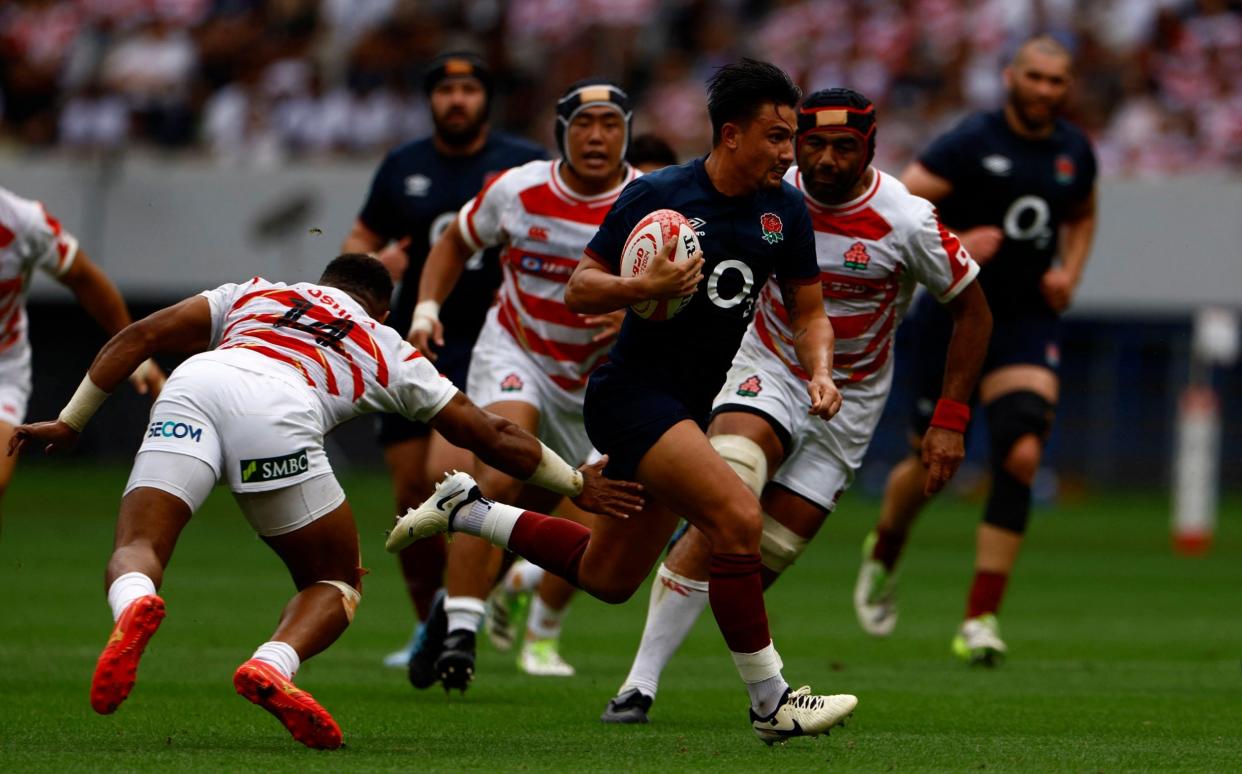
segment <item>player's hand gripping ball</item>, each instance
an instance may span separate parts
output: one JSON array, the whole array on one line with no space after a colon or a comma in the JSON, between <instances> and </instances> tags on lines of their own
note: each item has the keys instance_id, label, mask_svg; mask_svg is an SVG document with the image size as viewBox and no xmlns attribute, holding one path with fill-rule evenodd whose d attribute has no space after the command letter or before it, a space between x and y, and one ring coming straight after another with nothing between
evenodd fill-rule
<instances>
[{"instance_id":1,"label":"player's hand gripping ball","mask_svg":"<svg viewBox=\"0 0 1242 774\"><path fill-rule=\"evenodd\" d=\"M676 245L668 259L676 265L701 256L701 248L695 230L684 216L674 210L662 209L650 213L640 220L631 232L622 250L620 276L628 278L646 274L668 241L675 240ZM632 305L631 309L641 317L654 320L665 320L674 316L689 303L695 293L683 296L668 298L652 298Z\"/></svg>"}]
</instances>

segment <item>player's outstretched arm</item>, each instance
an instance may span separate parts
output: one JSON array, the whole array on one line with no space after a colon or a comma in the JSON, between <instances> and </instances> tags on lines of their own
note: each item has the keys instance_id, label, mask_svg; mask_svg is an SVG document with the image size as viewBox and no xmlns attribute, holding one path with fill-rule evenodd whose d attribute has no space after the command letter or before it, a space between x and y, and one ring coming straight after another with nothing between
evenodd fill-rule
<instances>
[{"instance_id":1,"label":"player's outstretched arm","mask_svg":"<svg viewBox=\"0 0 1242 774\"><path fill-rule=\"evenodd\" d=\"M992 317L984 294L977 281L972 281L946 305L953 319L953 328L947 351L941 397L922 443L921 456L928 473L925 484L925 494L933 494L943 488L956 472L964 457L964 435L969 417L969 403L977 382L987 350L992 328Z\"/></svg>"},{"instance_id":2,"label":"player's outstretched arm","mask_svg":"<svg viewBox=\"0 0 1242 774\"><path fill-rule=\"evenodd\" d=\"M96 263L90 260L83 250L79 249L72 265L58 280L73 292L78 301L91 317L96 320L108 335L113 336L130 324L131 320L127 307L117 287ZM157 395L165 380L164 372L152 361L146 358L129 374L134 387L140 394Z\"/></svg>"},{"instance_id":3,"label":"player's outstretched arm","mask_svg":"<svg viewBox=\"0 0 1242 774\"><path fill-rule=\"evenodd\" d=\"M811 403L809 413L828 420L840 410L842 398L832 379L832 363L835 340L831 324L824 310L822 284L818 281L800 284L787 282L781 284L782 297L791 322L796 356L805 371L812 376L807 386Z\"/></svg>"},{"instance_id":4,"label":"player's outstretched arm","mask_svg":"<svg viewBox=\"0 0 1242 774\"><path fill-rule=\"evenodd\" d=\"M570 278L565 294L565 304L571 311L586 315L604 314L622 309L644 300L681 298L694 294L702 278L703 255L677 263L669 260L678 243L670 239L652 259L649 270L635 277L620 277L606 265L588 253L583 255Z\"/></svg>"},{"instance_id":5,"label":"player's outstretched arm","mask_svg":"<svg viewBox=\"0 0 1242 774\"><path fill-rule=\"evenodd\" d=\"M458 222L454 220L432 246L423 267L418 286L418 299L407 340L434 361L436 357L429 347L430 342L441 348L444 344L443 327L438 316L440 307L458 282L473 251L462 236Z\"/></svg>"},{"instance_id":6,"label":"player's outstretched arm","mask_svg":"<svg viewBox=\"0 0 1242 774\"><path fill-rule=\"evenodd\" d=\"M111 392L144 361L159 352L192 353L209 349L211 341L211 313L207 299L196 295L127 326L113 337L99 352L78 389L57 420L23 425L16 428L8 449L10 456L31 441L42 443L47 453L72 448L86 423Z\"/></svg>"},{"instance_id":7,"label":"player's outstretched arm","mask_svg":"<svg viewBox=\"0 0 1242 774\"><path fill-rule=\"evenodd\" d=\"M584 510L616 518L626 518L643 508L642 486L632 482L613 481L602 476L604 461L575 470L536 438L511 421L480 409L463 394L459 393L429 421L431 426L451 443L474 452L483 462L509 475L572 498Z\"/></svg>"}]
</instances>

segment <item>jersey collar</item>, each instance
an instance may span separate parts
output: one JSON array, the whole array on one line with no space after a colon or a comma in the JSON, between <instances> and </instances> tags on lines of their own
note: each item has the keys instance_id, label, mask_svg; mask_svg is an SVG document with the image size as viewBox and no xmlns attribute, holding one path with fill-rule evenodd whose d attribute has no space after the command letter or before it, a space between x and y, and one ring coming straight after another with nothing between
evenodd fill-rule
<instances>
[{"instance_id":1,"label":"jersey collar","mask_svg":"<svg viewBox=\"0 0 1242 774\"><path fill-rule=\"evenodd\" d=\"M555 195L570 204L577 204L596 205L604 203L611 203L620 193L623 188L637 176L637 170L626 163L627 172L620 183L612 189L593 196L583 196L572 191L563 181L560 174L563 160L551 161L552 167L550 178L550 186Z\"/></svg>"},{"instance_id":2,"label":"jersey collar","mask_svg":"<svg viewBox=\"0 0 1242 774\"><path fill-rule=\"evenodd\" d=\"M823 203L815 199L803 185L801 170L797 170L795 179L797 187L803 194L807 204L821 210L828 211L838 214L847 214L862 207L873 198L878 191L881 183L882 173L874 167L870 167L873 173L873 182L863 194L850 201L835 205Z\"/></svg>"}]
</instances>

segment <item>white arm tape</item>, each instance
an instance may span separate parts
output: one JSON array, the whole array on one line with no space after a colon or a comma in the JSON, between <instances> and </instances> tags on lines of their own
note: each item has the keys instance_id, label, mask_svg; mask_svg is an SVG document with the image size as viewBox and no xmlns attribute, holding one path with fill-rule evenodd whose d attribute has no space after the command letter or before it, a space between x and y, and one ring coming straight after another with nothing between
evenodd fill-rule
<instances>
[{"instance_id":1,"label":"white arm tape","mask_svg":"<svg viewBox=\"0 0 1242 774\"><path fill-rule=\"evenodd\" d=\"M433 300L427 299L417 303L413 311L413 316L408 335L420 332L430 333L433 329L433 324L439 320L438 314L441 307L440 303Z\"/></svg>"},{"instance_id":2,"label":"white arm tape","mask_svg":"<svg viewBox=\"0 0 1242 774\"><path fill-rule=\"evenodd\" d=\"M570 497L575 497L581 493L583 488L583 477L581 472L573 468L548 447L541 442L542 456L538 466L535 471L527 480L528 482L557 493Z\"/></svg>"},{"instance_id":3,"label":"white arm tape","mask_svg":"<svg viewBox=\"0 0 1242 774\"><path fill-rule=\"evenodd\" d=\"M146 379L151 367L155 365L154 361L150 357L139 364L139 365L131 375L131 377L141 381Z\"/></svg>"},{"instance_id":4,"label":"white arm tape","mask_svg":"<svg viewBox=\"0 0 1242 774\"><path fill-rule=\"evenodd\" d=\"M84 378L71 398L59 415L59 420L80 433L86 424L109 395L94 384L88 373Z\"/></svg>"}]
</instances>

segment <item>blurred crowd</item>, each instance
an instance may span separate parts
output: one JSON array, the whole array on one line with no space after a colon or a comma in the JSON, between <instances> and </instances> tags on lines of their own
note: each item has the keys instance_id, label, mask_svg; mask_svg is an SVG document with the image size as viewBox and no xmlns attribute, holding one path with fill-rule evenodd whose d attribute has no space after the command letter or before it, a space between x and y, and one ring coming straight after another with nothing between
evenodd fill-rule
<instances>
[{"instance_id":1,"label":"blurred crowd","mask_svg":"<svg viewBox=\"0 0 1242 774\"><path fill-rule=\"evenodd\" d=\"M494 112L496 124L551 144L552 102L563 86L587 74L607 74L628 87L637 101L636 128L661 135L685 158L705 152L709 138L702 83L715 67L745 54L777 62L809 89L845 84L872 96L881 110L878 158L884 168L897 169L931 138L970 111L998 106L1003 98L1000 68L1017 41L1037 32L1051 32L1075 53L1077 78L1069 116L1094 138L1104 173L1116 177L1242 171L1242 3L1238 0L315 0L3 0L0 4L0 139L14 149L49 148L72 153L107 153L136 148L210 156L223 164L268 165L351 154L372 156L431 129L419 78L424 65L436 52L455 47L480 51L495 68L500 86Z\"/></svg>"}]
</instances>

